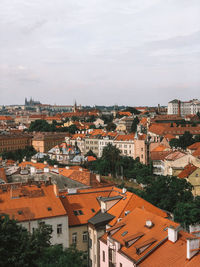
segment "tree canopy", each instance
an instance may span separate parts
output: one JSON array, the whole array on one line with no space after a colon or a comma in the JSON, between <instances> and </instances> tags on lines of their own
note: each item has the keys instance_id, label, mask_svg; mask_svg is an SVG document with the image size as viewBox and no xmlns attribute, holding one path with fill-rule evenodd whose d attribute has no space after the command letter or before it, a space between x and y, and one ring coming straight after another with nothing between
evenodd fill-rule
<instances>
[{"instance_id":1,"label":"tree canopy","mask_svg":"<svg viewBox=\"0 0 200 267\"><path fill-rule=\"evenodd\" d=\"M64 266L69 267L73 266L78 267L87 267L87 260L84 253L77 250L74 246L67 249L63 249L62 245L57 245L51 246L50 241L52 230L51 226L44 224L40 224L38 228L31 234L23 227L17 223L18 222L10 218L6 215L0 215L0 266L29 267L62 267Z\"/></svg>"},{"instance_id":2,"label":"tree canopy","mask_svg":"<svg viewBox=\"0 0 200 267\"><path fill-rule=\"evenodd\" d=\"M15 151L5 151L2 153L2 157L4 160L7 159L13 159L11 160L22 162L23 158L27 157L25 158L28 160L30 160L32 156L36 154L37 153L35 149L34 150L33 146L29 146L24 149L19 149Z\"/></svg>"}]
</instances>

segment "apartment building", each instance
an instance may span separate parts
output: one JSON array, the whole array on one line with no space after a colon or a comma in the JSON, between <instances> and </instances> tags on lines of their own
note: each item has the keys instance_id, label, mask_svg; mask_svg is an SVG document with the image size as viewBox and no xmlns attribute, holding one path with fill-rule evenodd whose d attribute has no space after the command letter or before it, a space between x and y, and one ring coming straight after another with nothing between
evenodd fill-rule
<instances>
[{"instance_id":1,"label":"apartment building","mask_svg":"<svg viewBox=\"0 0 200 267\"><path fill-rule=\"evenodd\" d=\"M57 186L55 184L53 185L48 182L41 184L23 185L18 183L14 184L8 184L0 185L1 200L0 203L0 213L8 214L10 218L14 218L32 234L36 228L38 228L39 224L43 223L51 225L53 231L51 241L50 239L52 245L57 244L63 244L64 249L65 248L69 247L68 217L67 213L62 204L59 198Z\"/></svg>"},{"instance_id":2,"label":"apartment building","mask_svg":"<svg viewBox=\"0 0 200 267\"><path fill-rule=\"evenodd\" d=\"M114 145L120 150L121 154L126 156L133 157L134 157L134 140L135 136L134 134L130 134L128 135L117 135L113 142L113 146Z\"/></svg>"},{"instance_id":3,"label":"apartment building","mask_svg":"<svg viewBox=\"0 0 200 267\"><path fill-rule=\"evenodd\" d=\"M0 135L0 153L4 152L5 151L15 151L19 149L24 149L29 146L31 146L32 139L32 135L21 133L3 133L1 134Z\"/></svg>"},{"instance_id":4,"label":"apartment building","mask_svg":"<svg viewBox=\"0 0 200 267\"><path fill-rule=\"evenodd\" d=\"M52 148L57 145L62 143L67 135L67 134L63 132L64 133L60 133L52 132L54 133L48 132L42 132L34 134L32 142L32 145L36 151L43 153L45 153L49 151Z\"/></svg>"},{"instance_id":5,"label":"apartment building","mask_svg":"<svg viewBox=\"0 0 200 267\"><path fill-rule=\"evenodd\" d=\"M113 226L107 226L107 232L99 239L100 245L100 262L99 266L104 267L110 266L125 267L131 266L135 267L139 266L143 267L178 266L198 266L200 261L200 254L198 253L200 246L199 238L193 234L189 234L180 229L180 225L166 218L157 215L144 209L136 208Z\"/></svg>"},{"instance_id":6,"label":"apartment building","mask_svg":"<svg viewBox=\"0 0 200 267\"><path fill-rule=\"evenodd\" d=\"M197 112L200 112L200 101L198 99L194 99L189 101L181 101L176 99L171 101L168 104L168 112L166 112L170 115L177 115L182 116L192 114L197 114Z\"/></svg>"}]
</instances>

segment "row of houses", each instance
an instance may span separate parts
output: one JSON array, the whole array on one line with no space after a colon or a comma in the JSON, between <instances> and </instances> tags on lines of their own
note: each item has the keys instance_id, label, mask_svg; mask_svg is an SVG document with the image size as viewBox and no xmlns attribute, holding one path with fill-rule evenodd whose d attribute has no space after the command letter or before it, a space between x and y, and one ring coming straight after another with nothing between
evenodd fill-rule
<instances>
[{"instance_id":1,"label":"row of houses","mask_svg":"<svg viewBox=\"0 0 200 267\"><path fill-rule=\"evenodd\" d=\"M51 241L52 244L61 244L66 248L73 244L80 250L88 252L88 266L94 267L98 266L102 267L113 266L121 267L138 266L197 266L200 261L200 245L198 236L199 230L199 226L194 226L190 228L190 234L181 229L180 225L170 219L168 214L134 194L126 191L126 189L120 189L114 186L108 186L93 188L80 189L68 191L59 191L56 185L47 180L46 182L35 184L8 184L0 185L0 214L7 214L12 218L17 219L18 223L22 225L31 233L42 223L50 224L53 230Z\"/></svg>"}]
</instances>

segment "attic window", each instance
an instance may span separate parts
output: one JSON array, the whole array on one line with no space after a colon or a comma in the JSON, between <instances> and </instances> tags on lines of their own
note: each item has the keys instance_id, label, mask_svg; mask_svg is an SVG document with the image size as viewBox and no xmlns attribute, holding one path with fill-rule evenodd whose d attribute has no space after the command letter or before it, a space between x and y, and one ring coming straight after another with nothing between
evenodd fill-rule
<instances>
[{"instance_id":1,"label":"attic window","mask_svg":"<svg viewBox=\"0 0 200 267\"><path fill-rule=\"evenodd\" d=\"M83 211L81 210L74 210L73 212L75 216L82 215L83 215Z\"/></svg>"},{"instance_id":2,"label":"attic window","mask_svg":"<svg viewBox=\"0 0 200 267\"><path fill-rule=\"evenodd\" d=\"M18 210L18 214L21 215L22 215L23 211L22 210Z\"/></svg>"},{"instance_id":3,"label":"attic window","mask_svg":"<svg viewBox=\"0 0 200 267\"><path fill-rule=\"evenodd\" d=\"M121 235L121 236L125 236L128 232L129 231L124 231Z\"/></svg>"},{"instance_id":4,"label":"attic window","mask_svg":"<svg viewBox=\"0 0 200 267\"><path fill-rule=\"evenodd\" d=\"M136 253L139 255L145 251L147 249L154 243L157 241L156 239L152 238L148 240L147 240L139 245L134 247L136 248Z\"/></svg>"},{"instance_id":5,"label":"attic window","mask_svg":"<svg viewBox=\"0 0 200 267\"><path fill-rule=\"evenodd\" d=\"M50 207L48 207L47 210L50 211L53 209Z\"/></svg>"},{"instance_id":6,"label":"attic window","mask_svg":"<svg viewBox=\"0 0 200 267\"><path fill-rule=\"evenodd\" d=\"M94 213L95 211L92 207L91 211Z\"/></svg>"},{"instance_id":7,"label":"attic window","mask_svg":"<svg viewBox=\"0 0 200 267\"><path fill-rule=\"evenodd\" d=\"M129 247L137 241L143 236L144 236L144 233L140 232L138 232L138 233L127 237L124 239L125 245L127 248Z\"/></svg>"}]
</instances>

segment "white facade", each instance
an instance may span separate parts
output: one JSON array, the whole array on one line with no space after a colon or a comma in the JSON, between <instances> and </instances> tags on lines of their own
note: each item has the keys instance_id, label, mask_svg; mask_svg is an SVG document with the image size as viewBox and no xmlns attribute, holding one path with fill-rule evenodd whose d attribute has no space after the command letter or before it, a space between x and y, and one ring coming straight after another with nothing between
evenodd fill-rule
<instances>
[{"instance_id":1,"label":"white facade","mask_svg":"<svg viewBox=\"0 0 200 267\"><path fill-rule=\"evenodd\" d=\"M183 102L175 99L175 100L169 102L168 105L168 115L179 115L179 111L180 111L180 115L194 115L198 113L196 112L200 112L200 101L196 99L189 101L185 101Z\"/></svg>"},{"instance_id":2,"label":"white facade","mask_svg":"<svg viewBox=\"0 0 200 267\"><path fill-rule=\"evenodd\" d=\"M52 234L51 243L53 245L58 244L62 244L64 248L70 247L69 246L69 236L68 217L66 216L57 216L59 217L54 217L37 220L32 220L18 223L27 229L30 233L33 233L34 229L37 229L39 225L39 223L44 222L44 223L52 226L52 230L53 230Z\"/></svg>"},{"instance_id":3,"label":"white facade","mask_svg":"<svg viewBox=\"0 0 200 267\"><path fill-rule=\"evenodd\" d=\"M126 140L128 141L124 140L122 141L116 140L114 140L114 145L120 150L121 154L122 155L132 157L134 157L134 140Z\"/></svg>"}]
</instances>

